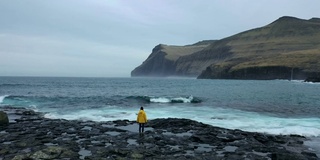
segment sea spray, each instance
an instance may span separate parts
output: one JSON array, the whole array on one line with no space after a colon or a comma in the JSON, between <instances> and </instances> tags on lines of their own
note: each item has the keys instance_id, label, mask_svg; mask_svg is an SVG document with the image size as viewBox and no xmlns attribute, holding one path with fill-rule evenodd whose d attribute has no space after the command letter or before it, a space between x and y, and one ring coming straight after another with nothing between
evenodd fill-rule
<instances>
[{"instance_id":1,"label":"sea spray","mask_svg":"<svg viewBox=\"0 0 320 160\"><path fill-rule=\"evenodd\" d=\"M73 119L103 121L109 121L122 119L135 120L136 114L139 110L140 106L144 107L149 119L174 117L172 118L185 118L194 120L215 126L226 128L257 132L261 132L275 134L293 134L304 135L310 137L320 137L320 112L319 108L320 104L319 95L320 85L293 81L276 80L272 81L217 80L176 79L120 78L67 78L49 77L45 78L27 77L0 77L0 95L2 103L0 107L7 105L18 107L23 107L35 109L40 112L46 113L46 117L51 118ZM14 82L21 85L2 85Z\"/></svg>"},{"instance_id":2,"label":"sea spray","mask_svg":"<svg viewBox=\"0 0 320 160\"><path fill-rule=\"evenodd\" d=\"M185 97L179 96L181 97L150 97L150 102L155 103L201 103L201 100L197 98L195 98L192 96Z\"/></svg>"},{"instance_id":3,"label":"sea spray","mask_svg":"<svg viewBox=\"0 0 320 160\"><path fill-rule=\"evenodd\" d=\"M0 104L3 103L4 99L10 95L3 95L5 96L0 96Z\"/></svg>"},{"instance_id":4,"label":"sea spray","mask_svg":"<svg viewBox=\"0 0 320 160\"><path fill-rule=\"evenodd\" d=\"M260 114L252 112L240 111L241 110L219 108L205 107L193 107L181 105L174 105L168 106L161 104L155 104L153 105L145 106L145 110L149 119L176 117L174 118L185 118L194 120L215 126L231 129L240 129L246 131L274 134L290 135L291 134L306 136L320 137L320 118L312 117L314 118L284 118L268 115ZM104 121L111 121L121 119L135 120L139 107L129 107L131 108L112 106L99 108L91 108L91 109L66 112L61 112L57 111L46 114L46 118L60 118L72 120L81 119L81 120Z\"/></svg>"}]
</instances>

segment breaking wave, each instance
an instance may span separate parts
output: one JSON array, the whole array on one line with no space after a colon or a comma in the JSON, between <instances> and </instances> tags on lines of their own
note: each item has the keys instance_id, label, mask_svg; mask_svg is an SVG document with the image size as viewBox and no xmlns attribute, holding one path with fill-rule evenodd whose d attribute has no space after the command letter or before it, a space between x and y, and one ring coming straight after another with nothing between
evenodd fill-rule
<instances>
[{"instance_id":1,"label":"breaking wave","mask_svg":"<svg viewBox=\"0 0 320 160\"><path fill-rule=\"evenodd\" d=\"M184 96L176 97L164 97L146 96L131 96L126 98L130 99L134 99L150 103L201 103L202 101L198 98L192 97L194 96L190 96L182 97Z\"/></svg>"},{"instance_id":2,"label":"breaking wave","mask_svg":"<svg viewBox=\"0 0 320 160\"><path fill-rule=\"evenodd\" d=\"M3 100L10 95L3 95L5 96L0 96L0 104L3 103Z\"/></svg>"},{"instance_id":3,"label":"breaking wave","mask_svg":"<svg viewBox=\"0 0 320 160\"><path fill-rule=\"evenodd\" d=\"M91 96L83 97L61 96L47 96L39 95L41 96L31 95L5 95L0 97L0 104L5 105L10 105L18 107L25 107L29 108L31 106L35 105L41 108L59 108L64 107L64 109L69 108L74 108L75 105L79 109L94 108L98 108L108 106L128 106L141 105L150 103L169 104L178 104L176 103L186 104L201 103L202 101L201 99L191 96L177 96L173 97L167 96L127 96L110 96L112 97L104 96Z\"/></svg>"}]
</instances>

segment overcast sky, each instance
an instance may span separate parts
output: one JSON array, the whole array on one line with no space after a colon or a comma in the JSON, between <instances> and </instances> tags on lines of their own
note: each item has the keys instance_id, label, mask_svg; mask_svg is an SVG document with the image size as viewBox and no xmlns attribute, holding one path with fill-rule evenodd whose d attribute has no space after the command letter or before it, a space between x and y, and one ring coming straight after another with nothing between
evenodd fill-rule
<instances>
[{"instance_id":1,"label":"overcast sky","mask_svg":"<svg viewBox=\"0 0 320 160\"><path fill-rule=\"evenodd\" d=\"M117 77L129 77L131 71L145 60L157 44L182 45L192 44L202 40L221 39L243 31L267 25L282 16L292 16L304 19L309 19L313 17L320 17L320 0L50 0L0 0L0 76L42 76Z\"/></svg>"}]
</instances>

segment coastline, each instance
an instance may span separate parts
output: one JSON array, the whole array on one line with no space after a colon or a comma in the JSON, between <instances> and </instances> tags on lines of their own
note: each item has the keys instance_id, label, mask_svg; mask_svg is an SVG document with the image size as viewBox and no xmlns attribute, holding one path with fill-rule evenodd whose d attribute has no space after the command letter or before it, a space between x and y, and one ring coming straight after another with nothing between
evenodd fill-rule
<instances>
[{"instance_id":1,"label":"coastline","mask_svg":"<svg viewBox=\"0 0 320 160\"><path fill-rule=\"evenodd\" d=\"M102 122L56 119L48 119L43 117L44 113L35 112L31 110L11 107L1 107L1 109L7 113L11 123L5 127L0 127L0 160L15 159L125 159L320 159L311 149L303 143L309 140L307 137L292 135L274 135L252 132L247 132L239 130L233 130L216 127L187 119L168 118L166 119L154 119L149 121L146 126L145 133L142 135L138 133L137 125L134 121L122 120Z\"/></svg>"}]
</instances>

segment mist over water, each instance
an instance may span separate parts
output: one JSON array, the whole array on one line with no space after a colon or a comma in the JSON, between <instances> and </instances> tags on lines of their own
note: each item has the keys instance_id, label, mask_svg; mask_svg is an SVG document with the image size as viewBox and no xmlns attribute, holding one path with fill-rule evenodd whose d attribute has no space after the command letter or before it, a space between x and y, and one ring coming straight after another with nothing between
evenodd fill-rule
<instances>
[{"instance_id":1,"label":"mist over water","mask_svg":"<svg viewBox=\"0 0 320 160\"><path fill-rule=\"evenodd\" d=\"M298 81L284 81L280 80L268 81L215 80L207 80L185 79L174 78L168 79L146 78L56 78L14 77L1 77L0 82L0 107L8 105L18 107L24 107L33 109L37 111L44 112L47 118L60 118L72 120L77 119L99 121L106 121L122 119L135 120L140 106L144 106L149 119L174 117L177 118L187 118L220 127L232 129L239 129L247 131L261 132L275 134L296 134L311 137L320 137L320 102L318 98L320 95L320 85Z\"/></svg>"}]
</instances>

